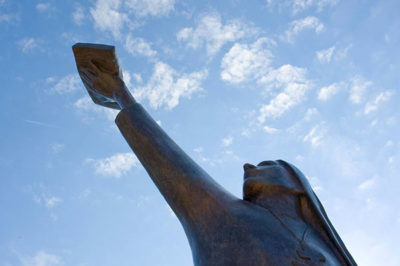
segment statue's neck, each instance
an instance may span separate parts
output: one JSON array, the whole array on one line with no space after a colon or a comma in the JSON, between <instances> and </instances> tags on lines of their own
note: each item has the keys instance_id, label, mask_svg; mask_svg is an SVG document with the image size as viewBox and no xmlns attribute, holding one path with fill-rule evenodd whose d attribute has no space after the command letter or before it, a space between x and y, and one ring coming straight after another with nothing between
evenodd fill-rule
<instances>
[{"instance_id":1,"label":"statue's neck","mask_svg":"<svg viewBox=\"0 0 400 266\"><path fill-rule=\"evenodd\" d=\"M300 203L297 196L292 194L278 194L276 195L270 195L262 196L256 199L256 203L270 210L276 215L285 219L296 220L302 220L302 216L300 210Z\"/></svg>"}]
</instances>

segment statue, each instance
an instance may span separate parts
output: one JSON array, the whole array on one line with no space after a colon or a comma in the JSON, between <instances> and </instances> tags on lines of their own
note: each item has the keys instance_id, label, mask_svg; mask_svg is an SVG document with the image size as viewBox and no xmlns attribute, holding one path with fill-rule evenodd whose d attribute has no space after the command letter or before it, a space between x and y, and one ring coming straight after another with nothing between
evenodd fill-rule
<instances>
[{"instance_id":1,"label":"statue","mask_svg":"<svg viewBox=\"0 0 400 266\"><path fill-rule=\"evenodd\" d=\"M303 174L294 166L282 160L261 162L257 166L245 163L244 170L243 199L236 198L217 183L178 146L134 99L125 85L115 51L113 46L77 43L73 48L79 74L91 98L97 104L121 110L115 120L122 134L180 221L188 238L192 252L194 265L199 266L216 266L305 265L357 265L327 217L323 207Z\"/></svg>"}]
</instances>

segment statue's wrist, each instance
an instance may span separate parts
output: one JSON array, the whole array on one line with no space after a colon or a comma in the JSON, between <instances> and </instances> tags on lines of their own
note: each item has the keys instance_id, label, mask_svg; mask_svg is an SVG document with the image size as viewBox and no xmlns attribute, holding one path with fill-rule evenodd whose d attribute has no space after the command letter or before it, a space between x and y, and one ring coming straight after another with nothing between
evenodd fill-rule
<instances>
[{"instance_id":1,"label":"statue's wrist","mask_svg":"<svg viewBox=\"0 0 400 266\"><path fill-rule=\"evenodd\" d=\"M122 109L127 108L136 103L136 102L123 81L121 79L121 84L116 88L113 91L113 97L116 102L117 102L121 110Z\"/></svg>"}]
</instances>

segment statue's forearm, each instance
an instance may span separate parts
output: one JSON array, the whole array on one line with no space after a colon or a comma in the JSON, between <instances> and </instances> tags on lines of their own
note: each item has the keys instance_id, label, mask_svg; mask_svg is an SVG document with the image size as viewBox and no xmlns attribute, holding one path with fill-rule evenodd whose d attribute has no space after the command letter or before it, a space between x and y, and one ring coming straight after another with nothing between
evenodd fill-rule
<instances>
[{"instance_id":1,"label":"statue's forearm","mask_svg":"<svg viewBox=\"0 0 400 266\"><path fill-rule=\"evenodd\" d=\"M229 201L234 200L234 197L226 191L219 185L184 152L158 125L139 104L134 104L127 108L122 110L118 115L116 119L116 123L124 137L143 165L164 197L183 224L185 226L193 220L197 220L200 215L211 216L222 209L221 204L225 204ZM197 223L202 222L198 220Z\"/></svg>"}]
</instances>

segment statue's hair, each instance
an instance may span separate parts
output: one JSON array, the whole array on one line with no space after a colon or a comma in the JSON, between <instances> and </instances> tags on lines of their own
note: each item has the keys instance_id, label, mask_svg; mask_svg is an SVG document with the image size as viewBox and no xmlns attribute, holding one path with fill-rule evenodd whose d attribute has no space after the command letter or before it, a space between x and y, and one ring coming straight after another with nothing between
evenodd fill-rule
<instances>
[{"instance_id":1,"label":"statue's hair","mask_svg":"<svg viewBox=\"0 0 400 266\"><path fill-rule=\"evenodd\" d=\"M340 254L349 266L357 265L351 255L348 251L340 237L331 223L321 203L316 195L312 189L308 181L301 171L293 165L286 162L282 160L275 161L280 165L284 167L290 174L296 178L309 202L310 206L318 221L323 230L330 240L330 241L339 254Z\"/></svg>"}]
</instances>

